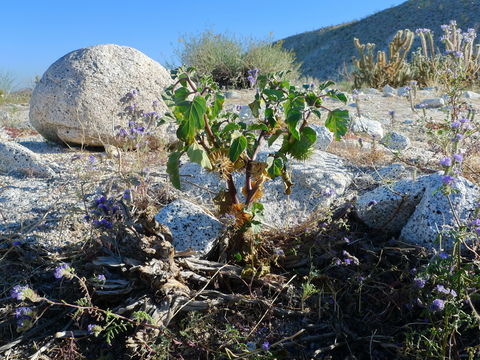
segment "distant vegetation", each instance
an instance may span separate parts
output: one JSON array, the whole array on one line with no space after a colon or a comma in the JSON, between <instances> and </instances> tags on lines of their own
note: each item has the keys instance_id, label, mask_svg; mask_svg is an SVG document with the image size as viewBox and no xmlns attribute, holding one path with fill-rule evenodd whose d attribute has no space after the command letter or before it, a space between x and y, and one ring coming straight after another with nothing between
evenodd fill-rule
<instances>
[{"instance_id":1,"label":"distant vegetation","mask_svg":"<svg viewBox=\"0 0 480 360\"><path fill-rule=\"evenodd\" d=\"M250 41L232 36L207 31L197 36L193 36L181 39L182 47L176 51L182 65L195 67L200 76L211 74L214 81L222 86L244 88L249 86L247 79L249 70L258 69L262 74L266 73L290 70L290 78L297 78L299 74L297 70L300 65L296 63L294 52L283 48L281 43L273 44L269 41Z\"/></svg>"},{"instance_id":2,"label":"distant vegetation","mask_svg":"<svg viewBox=\"0 0 480 360\"><path fill-rule=\"evenodd\" d=\"M303 75L323 79L340 79L345 65L352 71L352 58L358 54L352 42L355 37L362 43L370 42L376 44L376 50L388 51L388 45L398 30L428 28L436 31L434 46L443 48L440 39L441 32L437 32L442 24L448 24L450 20L456 19L459 27L465 29L472 28L478 31L480 27L480 2L476 0L409 0L400 5L374 14L363 19L339 25L324 28L291 36L283 40L283 47L295 52L298 61L302 63L300 70ZM416 37L411 49L416 49L421 46L420 38Z\"/></svg>"}]
</instances>

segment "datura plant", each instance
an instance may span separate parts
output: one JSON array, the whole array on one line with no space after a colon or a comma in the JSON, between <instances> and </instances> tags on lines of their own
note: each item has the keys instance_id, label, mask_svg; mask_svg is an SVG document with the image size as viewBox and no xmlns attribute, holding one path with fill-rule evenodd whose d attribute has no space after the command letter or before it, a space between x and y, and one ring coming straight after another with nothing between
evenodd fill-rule
<instances>
[{"instance_id":1,"label":"datura plant","mask_svg":"<svg viewBox=\"0 0 480 360\"><path fill-rule=\"evenodd\" d=\"M248 81L257 88L254 100L249 106L254 119L244 120L240 119L237 113L223 112L224 96L210 76L197 78L194 68L184 69L180 68L172 73L175 82L165 90L164 99L172 112L166 114L165 119L177 121L178 127L176 134L179 141L169 157L167 171L174 186L180 189L181 185L179 171L180 160L184 155L207 170L214 172L226 182L226 189L218 194L215 199L221 214L232 219L234 228L244 233L248 228L258 228L263 207L260 202L264 187L268 181L280 177L285 185L285 193L289 195L294 187L288 168L289 159L304 160L312 153L318 134L308 125L313 113L318 119L326 115L325 125L339 140L347 131L349 118L347 110L328 110L323 104L326 97L346 103L346 95L329 88L335 83L328 81L317 87L312 84L298 88L285 80L286 71L273 74L259 74L257 69L249 71ZM268 151L277 141L282 143L264 157L258 157L260 151ZM242 173L244 179L242 188L237 188L238 181L233 180Z\"/></svg>"}]
</instances>

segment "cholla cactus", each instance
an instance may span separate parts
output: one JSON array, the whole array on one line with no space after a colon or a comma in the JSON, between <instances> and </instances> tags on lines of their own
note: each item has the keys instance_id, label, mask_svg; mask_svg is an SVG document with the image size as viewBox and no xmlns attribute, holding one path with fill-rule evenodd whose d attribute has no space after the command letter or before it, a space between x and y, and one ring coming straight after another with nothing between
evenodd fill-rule
<instances>
[{"instance_id":1,"label":"cholla cactus","mask_svg":"<svg viewBox=\"0 0 480 360\"><path fill-rule=\"evenodd\" d=\"M389 45L389 56L383 51L377 51L376 62L374 55L375 44L371 43L361 44L359 39L355 38L354 43L359 53L359 58L354 58L353 62L357 70L353 72L354 80L354 85L357 89L364 85L376 88L380 88L386 85L397 86L401 86L411 79L411 75L408 65L405 61L413 43L414 35L409 29L398 31Z\"/></svg>"},{"instance_id":2,"label":"cholla cactus","mask_svg":"<svg viewBox=\"0 0 480 360\"><path fill-rule=\"evenodd\" d=\"M475 29L471 28L464 32L458 27L456 21L452 20L449 24L442 25L441 27L444 33L440 40L445 44L445 55L449 55L458 59L458 63L462 66L464 71L474 80L480 69L480 45L474 45L474 42L477 36Z\"/></svg>"}]
</instances>

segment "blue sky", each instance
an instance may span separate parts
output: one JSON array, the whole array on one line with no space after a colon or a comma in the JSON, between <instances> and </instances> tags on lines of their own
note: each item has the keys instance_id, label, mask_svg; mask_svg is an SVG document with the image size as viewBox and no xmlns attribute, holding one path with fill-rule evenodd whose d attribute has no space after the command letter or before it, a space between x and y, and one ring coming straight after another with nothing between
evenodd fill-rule
<instances>
[{"instance_id":1,"label":"blue sky","mask_svg":"<svg viewBox=\"0 0 480 360\"><path fill-rule=\"evenodd\" d=\"M29 85L36 75L40 75L57 59L70 51L97 44L112 43L134 47L161 63L176 62L175 49L180 47L178 40L181 36L198 34L205 30L233 34L243 37L265 39L270 35L275 40L299 33L365 17L373 13L401 3L406 0L242 0L184 0L180 1L150 0L116 0L61 0L0 0L0 28L2 32L0 43L0 72L8 72L17 78L18 87Z\"/></svg>"}]
</instances>

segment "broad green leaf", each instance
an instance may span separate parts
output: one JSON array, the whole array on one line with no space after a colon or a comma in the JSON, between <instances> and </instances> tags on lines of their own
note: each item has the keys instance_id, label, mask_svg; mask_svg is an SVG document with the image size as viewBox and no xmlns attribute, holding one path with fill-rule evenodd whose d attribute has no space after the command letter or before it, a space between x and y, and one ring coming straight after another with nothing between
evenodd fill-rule
<instances>
[{"instance_id":1,"label":"broad green leaf","mask_svg":"<svg viewBox=\"0 0 480 360\"><path fill-rule=\"evenodd\" d=\"M185 101L189 95L189 92L187 88L183 87L181 87L176 90L174 94L174 100L177 105L178 105Z\"/></svg>"},{"instance_id":2,"label":"broad green leaf","mask_svg":"<svg viewBox=\"0 0 480 360\"><path fill-rule=\"evenodd\" d=\"M347 101L347 99L345 95L337 90L330 90L329 92L328 90L327 96L333 99L335 99L340 101L344 103L348 102Z\"/></svg>"},{"instance_id":3,"label":"broad green leaf","mask_svg":"<svg viewBox=\"0 0 480 360\"><path fill-rule=\"evenodd\" d=\"M168 159L167 166L167 172L169 176L170 180L175 188L179 189L181 188L179 170L179 165L180 157L182 156L182 152L172 152L169 157Z\"/></svg>"},{"instance_id":4,"label":"broad green leaf","mask_svg":"<svg viewBox=\"0 0 480 360\"><path fill-rule=\"evenodd\" d=\"M270 99L268 100L279 101L284 97L284 95L283 91L274 89L265 89L264 92L264 94Z\"/></svg>"},{"instance_id":5,"label":"broad green leaf","mask_svg":"<svg viewBox=\"0 0 480 360\"><path fill-rule=\"evenodd\" d=\"M232 162L236 162L247 146L247 140L245 136L240 136L233 140L233 141L230 147L229 152L229 157Z\"/></svg>"},{"instance_id":6,"label":"broad green leaf","mask_svg":"<svg viewBox=\"0 0 480 360\"><path fill-rule=\"evenodd\" d=\"M269 174L270 178L274 179L275 178L282 175L282 171L284 167L283 159L279 158L274 158L273 161L267 161L267 163L271 163L267 170L268 174ZM269 160L272 159L270 156Z\"/></svg>"},{"instance_id":7,"label":"broad green leaf","mask_svg":"<svg viewBox=\"0 0 480 360\"><path fill-rule=\"evenodd\" d=\"M236 123L228 123L222 130L223 133L227 133L232 131L240 129L240 125Z\"/></svg>"},{"instance_id":8,"label":"broad green leaf","mask_svg":"<svg viewBox=\"0 0 480 360\"><path fill-rule=\"evenodd\" d=\"M268 131L268 129L267 125L263 124L250 124L252 125L248 125L247 129L252 131L257 130L261 130Z\"/></svg>"},{"instance_id":9,"label":"broad green leaf","mask_svg":"<svg viewBox=\"0 0 480 360\"><path fill-rule=\"evenodd\" d=\"M204 148L203 148L195 142L189 146L187 150L187 154L189 157L190 161L191 161L198 164L204 168L210 170L212 169L212 165L210 161L207 153Z\"/></svg>"},{"instance_id":10,"label":"broad green leaf","mask_svg":"<svg viewBox=\"0 0 480 360\"><path fill-rule=\"evenodd\" d=\"M299 133L297 128L299 123L302 118L302 113L299 111L294 109L289 112L287 117L285 121L288 127L289 131L295 139L299 140L300 138L300 133Z\"/></svg>"},{"instance_id":11,"label":"broad green leaf","mask_svg":"<svg viewBox=\"0 0 480 360\"><path fill-rule=\"evenodd\" d=\"M348 110L335 109L329 113L328 117L324 125L334 134L336 140L340 140L342 136L346 134L348 130L349 116Z\"/></svg>"},{"instance_id":12,"label":"broad green leaf","mask_svg":"<svg viewBox=\"0 0 480 360\"><path fill-rule=\"evenodd\" d=\"M179 127L177 131L177 137L182 140L186 141L188 143L192 142L197 130L202 130L205 126L205 121L204 116L206 112L206 102L204 98L200 96L196 96L191 102L185 102L185 104L179 107L183 114L183 121Z\"/></svg>"},{"instance_id":13,"label":"broad green leaf","mask_svg":"<svg viewBox=\"0 0 480 360\"><path fill-rule=\"evenodd\" d=\"M315 131L309 127L304 127L301 131L301 135L299 140L295 140L288 148L288 152L296 159L300 160L304 160L308 158L312 151L312 145L316 142L317 136Z\"/></svg>"},{"instance_id":14,"label":"broad green leaf","mask_svg":"<svg viewBox=\"0 0 480 360\"><path fill-rule=\"evenodd\" d=\"M330 80L327 81L319 85L319 89L322 90L323 90L335 84L336 83Z\"/></svg>"},{"instance_id":15,"label":"broad green leaf","mask_svg":"<svg viewBox=\"0 0 480 360\"><path fill-rule=\"evenodd\" d=\"M260 100L256 100L249 104L249 109L250 107L253 116L257 118L259 117L260 104Z\"/></svg>"},{"instance_id":16,"label":"broad green leaf","mask_svg":"<svg viewBox=\"0 0 480 360\"><path fill-rule=\"evenodd\" d=\"M220 93L216 93L215 98L215 100L211 109L211 112L209 117L210 119L211 120L215 118L219 115L223 108L223 105L225 100L224 96Z\"/></svg>"},{"instance_id":17,"label":"broad green leaf","mask_svg":"<svg viewBox=\"0 0 480 360\"><path fill-rule=\"evenodd\" d=\"M274 116L274 112L273 109L269 108L266 108L264 112L265 118L268 122L268 123L271 127L275 127L275 126L277 122Z\"/></svg>"}]
</instances>

